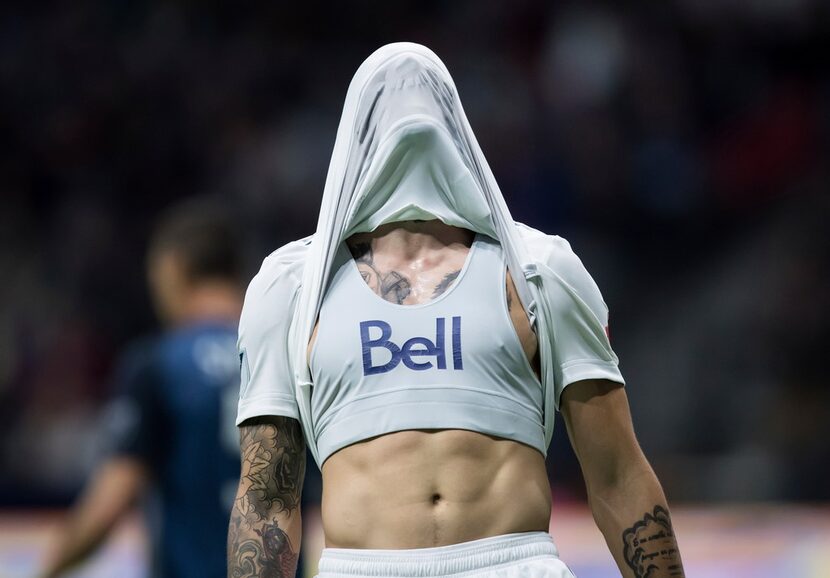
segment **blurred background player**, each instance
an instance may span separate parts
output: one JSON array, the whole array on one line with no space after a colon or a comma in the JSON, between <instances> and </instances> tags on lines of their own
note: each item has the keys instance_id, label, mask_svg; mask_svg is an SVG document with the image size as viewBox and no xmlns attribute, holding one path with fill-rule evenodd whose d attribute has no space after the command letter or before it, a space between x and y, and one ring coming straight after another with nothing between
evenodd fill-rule
<instances>
[{"instance_id":1,"label":"blurred background player","mask_svg":"<svg viewBox=\"0 0 830 578\"><path fill-rule=\"evenodd\" d=\"M237 435L233 422L238 392L237 326L242 300L240 285L240 247L232 224L218 207L191 203L174 208L160 221L150 242L146 266L153 303L166 331L160 336L137 341L123 356L116 374L116 397L110 408L103 433L107 454L87 485L52 546L40 576L47 578L59 576L94 553L117 524L142 498L152 542L152 577L224 577L227 521L239 470Z\"/></svg>"}]
</instances>

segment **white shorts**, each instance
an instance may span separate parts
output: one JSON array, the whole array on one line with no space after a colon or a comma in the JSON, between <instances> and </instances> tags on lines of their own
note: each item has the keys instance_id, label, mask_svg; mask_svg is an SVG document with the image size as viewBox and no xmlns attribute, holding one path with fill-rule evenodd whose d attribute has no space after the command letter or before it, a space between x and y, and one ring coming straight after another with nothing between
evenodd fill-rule
<instances>
[{"instance_id":1,"label":"white shorts","mask_svg":"<svg viewBox=\"0 0 830 578\"><path fill-rule=\"evenodd\" d=\"M323 550L319 565L318 578L425 578L450 577L527 578L573 578L574 576L558 556L558 551L550 535L545 532L528 532L498 536L442 547L399 550L371 550L327 548Z\"/></svg>"}]
</instances>

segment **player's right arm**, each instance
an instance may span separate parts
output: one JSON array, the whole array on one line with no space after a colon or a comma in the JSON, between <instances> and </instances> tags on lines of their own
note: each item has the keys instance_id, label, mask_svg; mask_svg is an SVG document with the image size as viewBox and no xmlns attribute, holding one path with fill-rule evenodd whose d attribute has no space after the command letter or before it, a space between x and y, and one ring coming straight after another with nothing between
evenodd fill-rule
<instances>
[{"instance_id":1,"label":"player's right arm","mask_svg":"<svg viewBox=\"0 0 830 578\"><path fill-rule=\"evenodd\" d=\"M230 520L227 553L229 578L250 577L269 578L294 576L300 549L301 531L300 501L306 462L306 446L295 396L288 348L290 327L299 287L307 242L294 242L282 248L267 258L248 287L239 326L239 343L241 378L237 424L240 429L241 468L239 485Z\"/></svg>"},{"instance_id":2,"label":"player's right arm","mask_svg":"<svg viewBox=\"0 0 830 578\"><path fill-rule=\"evenodd\" d=\"M305 469L306 449L301 426L296 419L279 416L249 418L240 425L241 472L239 485L231 516L228 540L228 577L246 576L266 578L294 577L296 570L302 534L300 502Z\"/></svg>"}]
</instances>

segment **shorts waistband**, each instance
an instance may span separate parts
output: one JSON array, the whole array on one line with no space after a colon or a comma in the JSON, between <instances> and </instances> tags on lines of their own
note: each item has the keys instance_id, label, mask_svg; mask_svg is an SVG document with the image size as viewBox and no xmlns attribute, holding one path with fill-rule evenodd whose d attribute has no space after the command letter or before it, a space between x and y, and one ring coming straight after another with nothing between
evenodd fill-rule
<instances>
[{"instance_id":1,"label":"shorts waistband","mask_svg":"<svg viewBox=\"0 0 830 578\"><path fill-rule=\"evenodd\" d=\"M414 578L444 576L466 573L541 557L558 557L558 551L551 536L546 532L526 532L503 535L439 547L397 550L378 550L327 548L323 550L319 565L319 577L324 578L330 574L356 576L392 576L400 578Z\"/></svg>"}]
</instances>

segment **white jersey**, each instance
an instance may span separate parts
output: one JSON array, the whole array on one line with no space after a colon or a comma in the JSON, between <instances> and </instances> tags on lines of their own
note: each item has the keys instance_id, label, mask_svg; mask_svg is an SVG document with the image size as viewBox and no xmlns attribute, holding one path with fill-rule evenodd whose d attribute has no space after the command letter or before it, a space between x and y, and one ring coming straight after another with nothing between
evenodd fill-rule
<instances>
[{"instance_id":1,"label":"white jersey","mask_svg":"<svg viewBox=\"0 0 830 578\"><path fill-rule=\"evenodd\" d=\"M293 380L290 339L290 328L297 304L304 264L312 241L310 237L287 244L269 256L248 288L239 328L239 345L242 367L242 379L237 424L251 417L270 415L300 418ZM608 312L597 286L567 242L560 237L545 235L526 226L520 226L520 231L554 275L557 285L549 284L554 316L547 320L553 332L554 402L557 406L562 391L570 384L584 379L606 379L624 384L616 358L607 339ZM545 452L546 441L529 427L518 433L514 430L493 431L497 422L490 425L489 433L519 440ZM335 443L328 437L324 437L320 463L346 439L355 440L353 431ZM515 401L505 400L503 408L516 408L532 394L518 390L513 397ZM422 421L388 425L388 431L428 427ZM327 433L324 422L309 424L315 443ZM540 420L539 415L532 405L524 413L524 420L529 423ZM361 351L354 353L362 364ZM401 376L400 384L405 385L406 378ZM371 425L363 433L373 430ZM318 419L325 414L317 412Z\"/></svg>"},{"instance_id":2,"label":"white jersey","mask_svg":"<svg viewBox=\"0 0 830 578\"><path fill-rule=\"evenodd\" d=\"M476 235L464 264L453 283L443 293L430 301L414 305L403 305L383 299L368 287L348 249L343 246L335 262L334 274L327 287L310 361L314 389L311 410L320 461L350 444L395 431L418 429L463 429L521 442L545 453L542 388L519 341L507 307L504 258L498 242L482 235Z\"/></svg>"}]
</instances>

